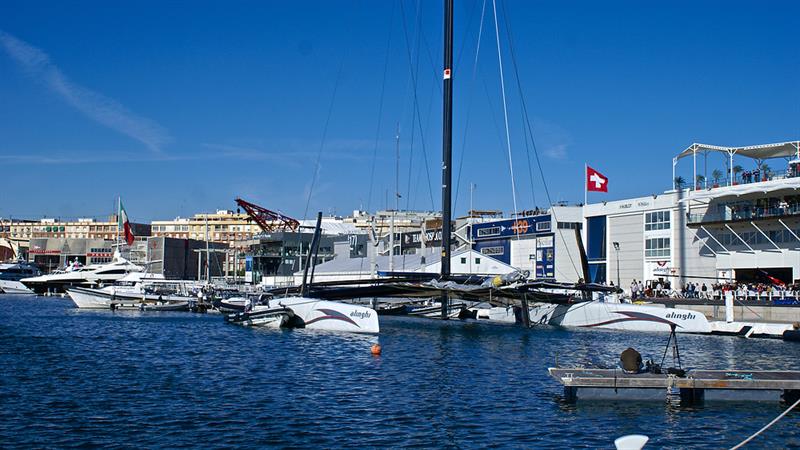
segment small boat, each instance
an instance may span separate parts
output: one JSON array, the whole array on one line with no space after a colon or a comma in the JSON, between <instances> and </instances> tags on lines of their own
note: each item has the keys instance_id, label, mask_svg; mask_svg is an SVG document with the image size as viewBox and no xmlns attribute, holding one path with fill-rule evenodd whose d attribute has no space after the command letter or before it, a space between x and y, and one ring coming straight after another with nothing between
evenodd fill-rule
<instances>
[{"instance_id":1,"label":"small boat","mask_svg":"<svg viewBox=\"0 0 800 450\"><path fill-rule=\"evenodd\" d=\"M392 316L407 315L411 309L407 305L403 304L398 304L382 303L384 304L379 304L376 311L379 316Z\"/></svg>"},{"instance_id":2,"label":"small boat","mask_svg":"<svg viewBox=\"0 0 800 450\"><path fill-rule=\"evenodd\" d=\"M242 297L232 297L228 298L214 298L211 302L213 307L223 314L239 313L244 312L247 303L249 299Z\"/></svg>"},{"instance_id":3,"label":"small boat","mask_svg":"<svg viewBox=\"0 0 800 450\"><path fill-rule=\"evenodd\" d=\"M228 314L225 318L225 322L243 326L255 326L273 328L279 328L288 325L294 314L291 309L283 307L273 307L262 305L256 305L252 310Z\"/></svg>"},{"instance_id":4,"label":"small boat","mask_svg":"<svg viewBox=\"0 0 800 450\"><path fill-rule=\"evenodd\" d=\"M189 311L192 307L192 302L186 301L169 301L165 302L155 303L144 302L140 304L139 308L143 311L155 311L164 312L169 311L182 312Z\"/></svg>"},{"instance_id":5,"label":"small boat","mask_svg":"<svg viewBox=\"0 0 800 450\"><path fill-rule=\"evenodd\" d=\"M77 308L94 309L136 309L153 311L158 310L187 310L196 299L182 295L174 295L154 294L145 292L138 286L109 286L102 288L87 288L74 286L66 288L67 293Z\"/></svg>"},{"instance_id":6,"label":"small boat","mask_svg":"<svg viewBox=\"0 0 800 450\"><path fill-rule=\"evenodd\" d=\"M409 313L409 315L436 319L441 318L442 307L440 302L434 302L429 305L416 307L413 307ZM447 310L447 317L450 319L454 319L461 318L465 311L467 311L467 304L460 302L450 303Z\"/></svg>"}]
</instances>

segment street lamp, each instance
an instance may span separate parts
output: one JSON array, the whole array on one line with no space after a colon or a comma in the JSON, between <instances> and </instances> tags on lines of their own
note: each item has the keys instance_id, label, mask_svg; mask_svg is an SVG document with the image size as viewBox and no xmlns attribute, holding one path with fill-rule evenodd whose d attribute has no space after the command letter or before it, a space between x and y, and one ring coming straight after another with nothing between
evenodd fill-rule
<instances>
[{"instance_id":1,"label":"street lamp","mask_svg":"<svg viewBox=\"0 0 800 450\"><path fill-rule=\"evenodd\" d=\"M617 289L621 288L620 281L620 275L619 256L620 244L616 241L612 243L616 253L617 285Z\"/></svg>"}]
</instances>

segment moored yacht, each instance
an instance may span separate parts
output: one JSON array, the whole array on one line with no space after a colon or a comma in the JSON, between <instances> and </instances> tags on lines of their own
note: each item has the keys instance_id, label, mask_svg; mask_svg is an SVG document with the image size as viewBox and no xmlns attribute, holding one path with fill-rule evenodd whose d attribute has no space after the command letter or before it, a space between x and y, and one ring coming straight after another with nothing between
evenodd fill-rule
<instances>
[{"instance_id":1,"label":"moored yacht","mask_svg":"<svg viewBox=\"0 0 800 450\"><path fill-rule=\"evenodd\" d=\"M133 272L144 272L143 268L124 258L116 251L111 262L106 264L96 264L79 267L73 267L46 275L24 278L20 280L24 285L38 294L43 294L49 292L64 292L66 287L73 286L96 286L102 284L112 284Z\"/></svg>"},{"instance_id":2,"label":"moored yacht","mask_svg":"<svg viewBox=\"0 0 800 450\"><path fill-rule=\"evenodd\" d=\"M0 293L9 294L33 294L33 291L20 282L21 279L38 276L42 273L36 265L21 260L7 263L0 263Z\"/></svg>"}]
</instances>

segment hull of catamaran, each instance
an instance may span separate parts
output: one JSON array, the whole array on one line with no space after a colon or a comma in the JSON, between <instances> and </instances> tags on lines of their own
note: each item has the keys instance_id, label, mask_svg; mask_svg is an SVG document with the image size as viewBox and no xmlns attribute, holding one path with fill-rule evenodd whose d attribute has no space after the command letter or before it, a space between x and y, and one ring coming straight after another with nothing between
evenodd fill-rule
<instances>
[{"instance_id":1,"label":"hull of catamaran","mask_svg":"<svg viewBox=\"0 0 800 450\"><path fill-rule=\"evenodd\" d=\"M301 297L287 297L270 301L270 306L274 307L278 306L290 309L294 315L291 321L291 326L320 330L354 332L361 333L379 333L379 326L378 315L376 311L368 307Z\"/></svg>"},{"instance_id":2,"label":"hull of catamaran","mask_svg":"<svg viewBox=\"0 0 800 450\"><path fill-rule=\"evenodd\" d=\"M669 332L674 324L676 332L687 333L711 333L711 326L703 314L689 310L620 303L608 303L597 301L591 301L569 305L558 305L546 303L538 303L529 308L531 323L567 327L608 329L626 331ZM512 308L497 307L495 308L478 310L476 318L509 323L520 323L519 313Z\"/></svg>"}]
</instances>

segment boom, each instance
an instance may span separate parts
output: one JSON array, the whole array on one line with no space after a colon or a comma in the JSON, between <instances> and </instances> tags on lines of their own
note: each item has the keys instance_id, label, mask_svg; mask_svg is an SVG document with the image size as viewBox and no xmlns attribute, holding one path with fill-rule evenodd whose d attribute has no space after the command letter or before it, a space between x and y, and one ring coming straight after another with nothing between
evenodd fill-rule
<instances>
[{"instance_id":1,"label":"boom","mask_svg":"<svg viewBox=\"0 0 800 450\"><path fill-rule=\"evenodd\" d=\"M236 203L247 212L247 213L260 227L263 231L268 233L280 231L295 231L299 228L300 224L297 220L281 213L272 211L244 200L240 198L236 198Z\"/></svg>"}]
</instances>

